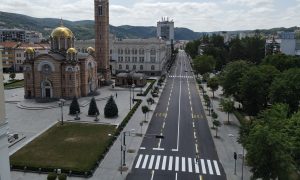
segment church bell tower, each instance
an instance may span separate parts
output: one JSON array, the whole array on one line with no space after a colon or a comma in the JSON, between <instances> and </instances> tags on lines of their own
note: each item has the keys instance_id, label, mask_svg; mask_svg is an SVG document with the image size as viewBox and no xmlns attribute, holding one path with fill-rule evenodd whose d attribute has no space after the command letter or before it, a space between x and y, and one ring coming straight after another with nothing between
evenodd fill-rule
<instances>
[{"instance_id":1,"label":"church bell tower","mask_svg":"<svg viewBox=\"0 0 300 180\"><path fill-rule=\"evenodd\" d=\"M109 59L109 50L110 52L109 45L109 0L94 0L95 22L95 52L96 60L98 64L98 74L99 72L101 77L100 81L104 81L107 83L109 82L111 77Z\"/></svg>"}]
</instances>

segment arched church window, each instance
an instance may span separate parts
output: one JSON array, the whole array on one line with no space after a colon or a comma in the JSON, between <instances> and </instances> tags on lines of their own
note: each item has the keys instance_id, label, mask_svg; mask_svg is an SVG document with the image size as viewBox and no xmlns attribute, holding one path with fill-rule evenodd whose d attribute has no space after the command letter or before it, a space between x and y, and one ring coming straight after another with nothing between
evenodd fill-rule
<instances>
[{"instance_id":1,"label":"arched church window","mask_svg":"<svg viewBox=\"0 0 300 180\"><path fill-rule=\"evenodd\" d=\"M156 51L153 47L150 52L150 55L156 55Z\"/></svg>"},{"instance_id":2,"label":"arched church window","mask_svg":"<svg viewBox=\"0 0 300 180\"><path fill-rule=\"evenodd\" d=\"M42 67L42 72L45 74L51 74L52 70L50 65L48 64L44 64Z\"/></svg>"}]
</instances>

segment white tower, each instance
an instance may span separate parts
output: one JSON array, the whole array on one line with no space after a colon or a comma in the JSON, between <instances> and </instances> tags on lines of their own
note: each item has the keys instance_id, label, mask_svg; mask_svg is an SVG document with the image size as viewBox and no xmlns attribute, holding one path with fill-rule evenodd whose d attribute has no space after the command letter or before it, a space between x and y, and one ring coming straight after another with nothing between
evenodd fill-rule
<instances>
[{"instance_id":1,"label":"white tower","mask_svg":"<svg viewBox=\"0 0 300 180\"><path fill-rule=\"evenodd\" d=\"M4 95L3 78L2 57L2 53L0 49L0 51L0 96L0 180L11 180L10 174L9 157L8 148L7 129L7 123L5 119L5 112Z\"/></svg>"},{"instance_id":2,"label":"white tower","mask_svg":"<svg viewBox=\"0 0 300 180\"><path fill-rule=\"evenodd\" d=\"M169 21L169 18L167 18L163 17L161 21L157 22L157 37L161 38L165 40L170 41L174 40L174 22L173 20Z\"/></svg>"}]
</instances>

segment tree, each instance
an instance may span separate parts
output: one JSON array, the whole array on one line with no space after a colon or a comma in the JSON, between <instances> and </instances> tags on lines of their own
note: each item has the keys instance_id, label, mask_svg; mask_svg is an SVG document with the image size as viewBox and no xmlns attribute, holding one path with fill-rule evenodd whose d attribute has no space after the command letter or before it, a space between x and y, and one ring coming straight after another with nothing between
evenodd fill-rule
<instances>
[{"instance_id":1,"label":"tree","mask_svg":"<svg viewBox=\"0 0 300 180\"><path fill-rule=\"evenodd\" d=\"M262 38L258 35L257 35L253 37L247 37L242 39L243 46L245 47L245 59L246 59L250 62L251 62L255 64L259 64L265 56L265 39Z\"/></svg>"},{"instance_id":2,"label":"tree","mask_svg":"<svg viewBox=\"0 0 300 180\"><path fill-rule=\"evenodd\" d=\"M100 113L99 114L99 109L98 109L96 101L94 97L93 97L90 102L89 106L88 115L91 116L99 115Z\"/></svg>"},{"instance_id":3,"label":"tree","mask_svg":"<svg viewBox=\"0 0 300 180\"><path fill-rule=\"evenodd\" d=\"M143 113L145 116L145 122L147 122L147 120L146 116L149 111L150 111L149 107L145 105L146 106L142 106L141 109Z\"/></svg>"},{"instance_id":4,"label":"tree","mask_svg":"<svg viewBox=\"0 0 300 180\"><path fill-rule=\"evenodd\" d=\"M70 115L77 115L75 114L80 113L80 108L77 97L75 96L74 96L72 101L70 105L69 112Z\"/></svg>"},{"instance_id":5,"label":"tree","mask_svg":"<svg viewBox=\"0 0 300 180\"><path fill-rule=\"evenodd\" d=\"M293 68L295 69L290 69L286 71L284 71L281 75L276 77L272 83L270 89L270 95L269 95L271 103L284 103L288 104L291 112L295 112L298 111L299 107L300 95L300 68Z\"/></svg>"},{"instance_id":6,"label":"tree","mask_svg":"<svg viewBox=\"0 0 300 180\"><path fill-rule=\"evenodd\" d=\"M9 76L10 79L14 80L16 78L16 74L14 73L10 73Z\"/></svg>"},{"instance_id":7,"label":"tree","mask_svg":"<svg viewBox=\"0 0 300 180\"><path fill-rule=\"evenodd\" d=\"M280 71L282 72L292 68L300 68L300 59L299 57L291 56L283 54L273 54L275 55L270 55L264 58L261 64L266 65L271 65L275 67Z\"/></svg>"},{"instance_id":8,"label":"tree","mask_svg":"<svg viewBox=\"0 0 300 180\"><path fill-rule=\"evenodd\" d=\"M216 133L215 137L218 137L218 133L217 135L218 131L218 127L222 126L221 125L220 121L216 120L213 120L213 124L215 127Z\"/></svg>"},{"instance_id":9,"label":"tree","mask_svg":"<svg viewBox=\"0 0 300 180\"><path fill-rule=\"evenodd\" d=\"M240 61L236 61L234 62L228 63L222 72L220 78L220 84L222 85L224 93L227 96L232 96L234 97L236 101L241 102L240 93L240 86L241 80L243 76L249 69L251 65L245 61L241 60Z\"/></svg>"},{"instance_id":10,"label":"tree","mask_svg":"<svg viewBox=\"0 0 300 180\"><path fill-rule=\"evenodd\" d=\"M209 110L210 104L210 99L208 95L206 93L203 97L208 110Z\"/></svg>"},{"instance_id":11,"label":"tree","mask_svg":"<svg viewBox=\"0 0 300 180\"><path fill-rule=\"evenodd\" d=\"M218 117L218 114L213 111L212 113L212 117L214 123L215 119L216 121ZM213 123L213 125L212 129L216 128L215 127L215 124Z\"/></svg>"},{"instance_id":12,"label":"tree","mask_svg":"<svg viewBox=\"0 0 300 180\"><path fill-rule=\"evenodd\" d=\"M283 104L276 104L269 109L262 111L259 115L256 121L253 122L247 135L245 133L244 141L242 142L247 151L247 157L246 155L247 162L251 167L254 179L260 178L265 179L277 179L282 180L289 179L289 175L292 170L293 172L293 162L291 154L292 148L290 141L291 137L289 137L284 128L286 124L288 115L288 106Z\"/></svg>"},{"instance_id":13,"label":"tree","mask_svg":"<svg viewBox=\"0 0 300 180\"><path fill-rule=\"evenodd\" d=\"M113 96L109 96L111 97L109 98L104 109L104 113L105 117L110 118L112 118L118 116L118 108L113 98Z\"/></svg>"},{"instance_id":14,"label":"tree","mask_svg":"<svg viewBox=\"0 0 300 180\"><path fill-rule=\"evenodd\" d=\"M266 65L262 65L258 66L254 66L249 69L243 76L240 83L240 95L244 110L245 110L249 115L254 116L259 112L267 107L269 100L268 95L270 91L270 87L275 77L280 73L274 66Z\"/></svg>"},{"instance_id":15,"label":"tree","mask_svg":"<svg viewBox=\"0 0 300 180\"><path fill-rule=\"evenodd\" d=\"M211 56L204 55L202 56L198 56L194 59L193 60L193 65L195 70L197 74L201 74L202 75L206 73L209 73L213 71L215 67L215 63L216 63L214 58Z\"/></svg>"},{"instance_id":16,"label":"tree","mask_svg":"<svg viewBox=\"0 0 300 180\"><path fill-rule=\"evenodd\" d=\"M238 38L236 38L232 40L231 41L229 44L229 61L233 61L237 60L244 59L245 55L244 54L245 51L242 43L240 39Z\"/></svg>"},{"instance_id":17,"label":"tree","mask_svg":"<svg viewBox=\"0 0 300 180\"><path fill-rule=\"evenodd\" d=\"M221 102L220 103L224 112L226 112L228 116L228 124L230 123L229 118L229 114L233 112L234 110L234 102L228 99L221 99Z\"/></svg>"},{"instance_id":18,"label":"tree","mask_svg":"<svg viewBox=\"0 0 300 180\"><path fill-rule=\"evenodd\" d=\"M213 94L213 99L214 97L214 93L219 87L219 83L217 77L213 77L209 79L207 83L207 86L212 90Z\"/></svg>"}]
</instances>

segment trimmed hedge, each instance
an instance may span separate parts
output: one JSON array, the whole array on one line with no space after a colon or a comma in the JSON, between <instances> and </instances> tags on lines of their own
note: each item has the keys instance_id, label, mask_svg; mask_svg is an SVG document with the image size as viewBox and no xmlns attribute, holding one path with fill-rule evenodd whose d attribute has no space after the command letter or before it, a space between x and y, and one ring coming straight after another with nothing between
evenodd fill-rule
<instances>
[{"instance_id":1,"label":"trimmed hedge","mask_svg":"<svg viewBox=\"0 0 300 180\"><path fill-rule=\"evenodd\" d=\"M137 94L137 96L147 96L147 95L152 88L154 84L156 81L157 80L152 80L151 84L150 84L146 90L146 91L141 94L142 93Z\"/></svg>"}]
</instances>

